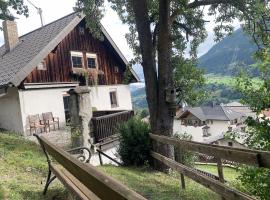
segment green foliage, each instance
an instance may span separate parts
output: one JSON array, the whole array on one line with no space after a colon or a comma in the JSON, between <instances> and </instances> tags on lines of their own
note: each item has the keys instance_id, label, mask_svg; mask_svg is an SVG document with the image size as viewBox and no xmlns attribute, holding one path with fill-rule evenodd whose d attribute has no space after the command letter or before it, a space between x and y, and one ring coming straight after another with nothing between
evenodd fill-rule
<instances>
[{"instance_id":1,"label":"green foliage","mask_svg":"<svg viewBox=\"0 0 270 200\"><path fill-rule=\"evenodd\" d=\"M148 116L149 116L149 110L147 109L143 109L140 114L140 118L142 119Z\"/></svg>"},{"instance_id":2,"label":"green foliage","mask_svg":"<svg viewBox=\"0 0 270 200\"><path fill-rule=\"evenodd\" d=\"M28 14L28 10L29 11L27 6L25 5L23 0L0 0L0 19L3 20L9 19L10 20L14 20L14 17L11 11L15 11L17 15L25 15L27 18Z\"/></svg>"},{"instance_id":3,"label":"green foliage","mask_svg":"<svg viewBox=\"0 0 270 200\"><path fill-rule=\"evenodd\" d=\"M77 0L76 5L74 9L76 11L83 12L86 16L86 26L89 27L89 30L92 35L96 38L102 40L104 39L104 37L101 30L101 19L103 18L104 6L104 0Z\"/></svg>"},{"instance_id":4,"label":"green foliage","mask_svg":"<svg viewBox=\"0 0 270 200\"><path fill-rule=\"evenodd\" d=\"M269 180L270 174L270 170L268 169L263 168L247 167L248 166L241 168L241 174L239 177L239 178L243 185L247 190L250 193L259 197L263 200L269 200L270 198L269 193L270 195L270 178Z\"/></svg>"},{"instance_id":5,"label":"green foliage","mask_svg":"<svg viewBox=\"0 0 270 200\"><path fill-rule=\"evenodd\" d=\"M195 163L196 158L194 152L188 151L183 148L176 146L174 148L175 160L180 163L182 163L188 166L192 167L196 164ZM186 140L191 141L192 139L192 135L185 133L183 134L174 134L174 137L181 140Z\"/></svg>"},{"instance_id":6,"label":"green foliage","mask_svg":"<svg viewBox=\"0 0 270 200\"><path fill-rule=\"evenodd\" d=\"M143 122L139 119L135 117L120 125L119 129L118 130L120 134L120 142L118 152L124 164L124 165L128 166L132 165L139 166L149 163L150 159L150 151L151 147L149 135L150 130L148 124Z\"/></svg>"},{"instance_id":7,"label":"green foliage","mask_svg":"<svg viewBox=\"0 0 270 200\"><path fill-rule=\"evenodd\" d=\"M269 46L266 46L265 49L260 50L257 54L256 58L258 59L257 63L254 66L260 71L259 77L261 80L260 84L254 86L251 77L247 72L243 72L239 75L237 85L237 89L241 92L243 96L242 100L244 104L249 105L251 109L259 115L263 111L266 109L269 109L270 101L270 55ZM269 200L270 184L269 178L270 176L270 169L261 169L253 167L243 167L241 170L241 177L240 179L247 190L260 197L260 199ZM263 117L261 118L253 118L249 117L246 121L248 128L246 139L246 143L250 148L255 149L270 151L270 120Z\"/></svg>"},{"instance_id":8,"label":"green foliage","mask_svg":"<svg viewBox=\"0 0 270 200\"><path fill-rule=\"evenodd\" d=\"M203 90L203 88L205 81L203 74L203 71L197 68L196 69L196 64L195 62L191 60L178 57L174 57L172 61L172 62L174 69L174 84L176 89L177 95L177 99L178 103L183 102L184 102L191 106L195 105L199 102L200 102L205 98L205 94Z\"/></svg>"},{"instance_id":9,"label":"green foliage","mask_svg":"<svg viewBox=\"0 0 270 200\"><path fill-rule=\"evenodd\" d=\"M83 139L81 127L77 126L78 127L72 126L71 131L71 147L74 148L82 146L83 142Z\"/></svg>"},{"instance_id":10,"label":"green foliage","mask_svg":"<svg viewBox=\"0 0 270 200\"><path fill-rule=\"evenodd\" d=\"M128 66L126 70L125 69L123 84L129 84L131 82L132 76L131 69L130 68L132 67Z\"/></svg>"}]
</instances>

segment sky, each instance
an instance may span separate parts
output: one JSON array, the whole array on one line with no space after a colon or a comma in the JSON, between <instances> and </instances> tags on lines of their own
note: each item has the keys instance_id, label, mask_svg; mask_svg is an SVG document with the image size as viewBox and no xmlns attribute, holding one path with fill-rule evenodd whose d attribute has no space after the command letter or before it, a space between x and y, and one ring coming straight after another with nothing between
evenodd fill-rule
<instances>
[{"instance_id":1,"label":"sky","mask_svg":"<svg viewBox=\"0 0 270 200\"><path fill-rule=\"evenodd\" d=\"M128 32L128 25L123 25L116 13L110 8L108 4L106 6L106 12L102 22L103 25L115 42L126 58L129 60L132 58L132 51L128 46L124 35ZM64 16L69 14L69 13L73 12L73 8L75 4L76 0L31 0L37 7L41 7L43 11L43 16L45 24L49 23ZM41 25L40 19L36 9L25 1L29 7L29 15L28 19L23 16L18 16L17 22L19 35L22 35L40 27ZM214 24L212 20L210 19L212 21L207 24L207 28L209 36L203 44L199 47L198 52L198 56L202 55L208 51L214 44L213 37L213 30ZM0 33L0 45L4 44L3 43L3 35L4 34ZM235 26L238 26L239 23L235 22Z\"/></svg>"}]
</instances>

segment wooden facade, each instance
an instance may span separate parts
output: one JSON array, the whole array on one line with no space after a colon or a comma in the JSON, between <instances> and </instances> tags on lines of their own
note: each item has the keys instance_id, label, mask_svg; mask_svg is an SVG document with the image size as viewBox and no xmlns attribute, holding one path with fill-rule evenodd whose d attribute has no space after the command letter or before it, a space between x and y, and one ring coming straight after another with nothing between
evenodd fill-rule
<instances>
[{"instance_id":1,"label":"wooden facade","mask_svg":"<svg viewBox=\"0 0 270 200\"><path fill-rule=\"evenodd\" d=\"M81 74L75 73L72 67L71 56L70 51L81 52L85 55L87 53L93 53L97 55L98 69L85 69L85 71L88 70L89 78L92 82L96 82L93 80L98 80L98 84L102 85L121 84L123 80L126 67L124 63L114 49L110 43L105 37L103 42L92 37L88 29L85 28L85 20L81 21L75 28L75 29L70 32L57 46L44 60L45 65L45 69L41 70L37 68L30 73L22 83L57 83L80 82L83 86L85 83L85 75ZM94 79L93 76L97 76L98 74L98 79ZM84 63L86 58L84 57Z\"/></svg>"}]
</instances>

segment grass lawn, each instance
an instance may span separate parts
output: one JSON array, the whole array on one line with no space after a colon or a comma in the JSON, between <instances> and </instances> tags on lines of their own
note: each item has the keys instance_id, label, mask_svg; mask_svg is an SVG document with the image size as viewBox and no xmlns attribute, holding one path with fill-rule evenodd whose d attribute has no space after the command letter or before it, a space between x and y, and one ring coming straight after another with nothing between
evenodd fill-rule
<instances>
[{"instance_id":1,"label":"grass lawn","mask_svg":"<svg viewBox=\"0 0 270 200\"><path fill-rule=\"evenodd\" d=\"M4 199L17 200L62 200L70 199L70 195L67 190L63 187L59 181L54 181L50 186L46 196L43 196L42 193L46 179L47 173L47 162L39 146L32 142L28 141L23 138L13 134L4 134L0 132L0 200ZM99 169L151 200L172 200L176 199L187 200L195 200L220 199L220 197L213 192L187 178L186 179L186 190L179 190L179 179L177 173L172 173L169 175L144 168L105 166L100 166ZM237 172L233 169L225 168L224 173L227 180L234 180L237 176ZM198 168L217 174L216 166L206 166L200 165Z\"/></svg>"},{"instance_id":2,"label":"grass lawn","mask_svg":"<svg viewBox=\"0 0 270 200\"><path fill-rule=\"evenodd\" d=\"M67 199L68 195L64 187L57 181L53 182L50 187L46 196L43 196L42 193L46 179L47 173L47 163L45 157L41 151L39 146L32 142L26 140L21 137L17 136L13 134L4 134L0 132L0 199L21 200L46 200L57 199L62 200Z\"/></svg>"},{"instance_id":3,"label":"grass lawn","mask_svg":"<svg viewBox=\"0 0 270 200\"><path fill-rule=\"evenodd\" d=\"M171 200L175 199L188 200L195 200L220 199L220 197L213 192L190 179L186 178L186 190L179 189L179 179L177 174L173 173L169 175L159 172L141 168L127 167L118 167L107 165L107 166L98 167L103 171L144 196L149 199L154 200ZM233 169L229 168L224 168L224 174L228 181L232 181L238 176L237 172ZM216 166L200 166L202 165L196 167L209 172L217 174Z\"/></svg>"},{"instance_id":4,"label":"grass lawn","mask_svg":"<svg viewBox=\"0 0 270 200\"><path fill-rule=\"evenodd\" d=\"M205 75L206 81L206 83L209 84L218 84L218 85L222 84L227 86L234 87L236 84L236 78L231 76L227 76L212 74L207 74ZM257 78L253 78L252 81L253 85L257 87L263 82L261 80Z\"/></svg>"}]
</instances>

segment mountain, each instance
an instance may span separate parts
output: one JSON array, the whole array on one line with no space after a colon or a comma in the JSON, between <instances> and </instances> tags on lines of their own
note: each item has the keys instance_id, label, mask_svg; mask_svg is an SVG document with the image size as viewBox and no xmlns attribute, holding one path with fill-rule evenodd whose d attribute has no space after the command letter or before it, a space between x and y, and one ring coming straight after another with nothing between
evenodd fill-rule
<instances>
[{"instance_id":1,"label":"mountain","mask_svg":"<svg viewBox=\"0 0 270 200\"><path fill-rule=\"evenodd\" d=\"M250 37L245 34L242 29L238 29L228 36L216 44L205 54L198 59L198 67L203 69L207 75L209 73L227 75L232 75L236 73L240 68L245 68L251 71L251 67L248 67L254 62L252 56L257 49L256 45L252 43Z\"/></svg>"},{"instance_id":2,"label":"mountain","mask_svg":"<svg viewBox=\"0 0 270 200\"><path fill-rule=\"evenodd\" d=\"M145 87L132 91L131 90L132 102L135 109L144 109L148 107L146 99Z\"/></svg>"}]
</instances>

